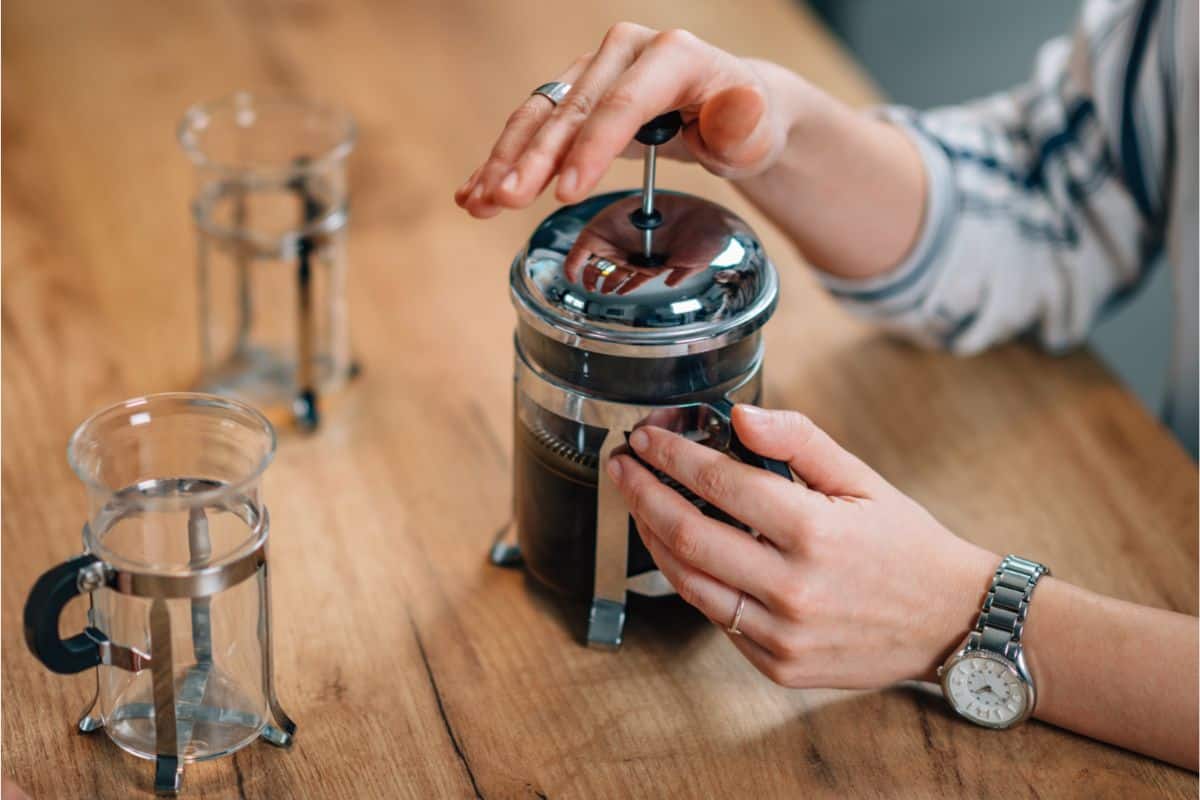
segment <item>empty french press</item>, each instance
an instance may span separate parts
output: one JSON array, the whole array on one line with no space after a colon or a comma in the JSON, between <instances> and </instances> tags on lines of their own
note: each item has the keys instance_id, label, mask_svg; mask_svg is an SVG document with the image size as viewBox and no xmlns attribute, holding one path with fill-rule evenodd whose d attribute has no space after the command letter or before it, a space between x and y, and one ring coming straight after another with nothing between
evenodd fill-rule
<instances>
[{"instance_id":1,"label":"empty french press","mask_svg":"<svg viewBox=\"0 0 1200 800\"><path fill-rule=\"evenodd\" d=\"M357 371L350 354L346 292L346 235L349 217L346 160L354 145L355 127L348 115L334 108L294 99L261 97L242 92L212 103L197 104L187 111L179 127L179 140L196 167L197 186L191 209L197 232L202 364L199 390L235 397L259 407L277 422L291 421L306 431L319 426L322 409Z\"/></svg>"},{"instance_id":2,"label":"empty french press","mask_svg":"<svg viewBox=\"0 0 1200 800\"><path fill-rule=\"evenodd\" d=\"M66 675L96 668L96 695L77 724L82 733L102 729L121 750L155 761L155 790L162 795L179 791L184 763L227 756L260 737L277 746L290 746L297 727L281 707L275 695L268 558L269 516L260 491L261 476L274 455L275 434L267 419L243 403L210 395L179 393L134 398L99 412L78 427L68 448L70 464L87 488L89 515L83 529L84 553L45 572L31 588L24 611L25 639L31 651L49 670ZM59 617L67 602L86 594L91 602L86 630L64 639L59 635Z\"/></svg>"},{"instance_id":3,"label":"empty french press","mask_svg":"<svg viewBox=\"0 0 1200 800\"><path fill-rule=\"evenodd\" d=\"M625 444L629 431L646 422L669 428L731 453L741 460L790 478L788 466L748 451L732 430L730 414L735 402L758 402L761 396L762 327L774 311L778 293L777 275L753 231L731 211L701 198L655 189L657 148L681 130L681 116L676 111L653 119L639 130L636 139L646 146L642 191L607 193L555 211L539 225L510 267L510 290L516 311L514 420L513 523L491 548L494 564L521 564L540 581L564 594L591 600L587 638L589 645L611 649L621 645L627 592L654 596L674 593L643 546L622 497L605 470L606 461ZM707 514L725 517L696 496L684 495Z\"/></svg>"}]
</instances>

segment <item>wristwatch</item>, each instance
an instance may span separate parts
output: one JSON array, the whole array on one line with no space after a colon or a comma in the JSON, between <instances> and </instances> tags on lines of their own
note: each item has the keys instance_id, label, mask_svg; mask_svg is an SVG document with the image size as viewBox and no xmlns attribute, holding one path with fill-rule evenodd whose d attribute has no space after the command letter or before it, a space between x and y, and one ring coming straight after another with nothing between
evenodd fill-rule
<instances>
[{"instance_id":1,"label":"wristwatch","mask_svg":"<svg viewBox=\"0 0 1200 800\"><path fill-rule=\"evenodd\" d=\"M1035 683L1026 666L1021 637L1033 591L1040 578L1050 572L1045 565L1013 555L1007 555L997 569L974 630L969 633L964 646L949 657L937 672L945 696L956 712L974 723L990 728L1003 729L1019 724L1032 714L1036 701Z\"/></svg>"}]
</instances>

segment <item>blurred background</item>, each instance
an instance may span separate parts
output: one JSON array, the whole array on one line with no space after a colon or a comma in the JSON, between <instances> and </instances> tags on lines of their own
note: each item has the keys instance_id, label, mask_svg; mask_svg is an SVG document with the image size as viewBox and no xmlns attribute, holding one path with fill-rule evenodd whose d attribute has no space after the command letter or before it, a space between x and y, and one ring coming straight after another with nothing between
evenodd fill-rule
<instances>
[{"instance_id":1,"label":"blurred background","mask_svg":"<svg viewBox=\"0 0 1200 800\"><path fill-rule=\"evenodd\" d=\"M1009 87L1028 79L1039 45L1072 29L1080 0L1009 0L1002 2L947 0L810 0L810 4L874 79L890 102L922 108L958 103ZM1171 342L1171 271L1158 262L1140 292L1115 309L1097 326L1090 340L1094 350L1155 414L1162 409Z\"/></svg>"}]
</instances>

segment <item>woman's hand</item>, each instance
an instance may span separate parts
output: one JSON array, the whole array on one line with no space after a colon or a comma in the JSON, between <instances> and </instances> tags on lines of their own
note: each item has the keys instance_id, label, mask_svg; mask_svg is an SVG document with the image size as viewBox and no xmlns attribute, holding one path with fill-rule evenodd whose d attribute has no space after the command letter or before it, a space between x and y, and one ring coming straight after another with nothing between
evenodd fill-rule
<instances>
[{"instance_id":1,"label":"woman's hand","mask_svg":"<svg viewBox=\"0 0 1200 800\"><path fill-rule=\"evenodd\" d=\"M492 217L502 209L527 207L558 175L557 198L566 203L581 201L594 187L611 162L627 148L639 127L658 114L679 109L686 124L681 135L660 150L666 156L695 161L721 177L745 178L767 170L783 151L791 121L790 106L772 86L774 77L785 75L795 83L796 77L774 65L738 58L680 30L661 32L627 22L611 27L597 51L583 56L556 79L574 87L556 108L546 97L530 96L511 114L489 157L454 195L457 203L476 217Z\"/></svg>"},{"instance_id":2,"label":"woman's hand","mask_svg":"<svg viewBox=\"0 0 1200 800\"><path fill-rule=\"evenodd\" d=\"M738 405L732 423L744 443L755 452L787 462L806 486L740 463L723 454L656 427L643 426L630 435L630 443L640 458L760 533L760 539L704 515L629 455L610 459L609 470L626 499L642 539L663 573L683 598L724 629L730 624L741 591L748 595L738 635L731 640L756 667L774 681L792 687L870 688L908 679L928 679L974 623L999 557L954 536L915 502L901 493L802 415Z\"/></svg>"}]
</instances>

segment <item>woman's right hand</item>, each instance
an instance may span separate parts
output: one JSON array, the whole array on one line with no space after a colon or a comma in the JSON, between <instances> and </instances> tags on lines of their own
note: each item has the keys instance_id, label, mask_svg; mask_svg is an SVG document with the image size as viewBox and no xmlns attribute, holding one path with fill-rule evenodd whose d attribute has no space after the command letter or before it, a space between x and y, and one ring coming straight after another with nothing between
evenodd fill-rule
<instances>
[{"instance_id":1,"label":"woman's right hand","mask_svg":"<svg viewBox=\"0 0 1200 800\"><path fill-rule=\"evenodd\" d=\"M597 51L583 56L556 79L574 87L557 107L540 94L528 97L509 117L488 158L455 194L457 204L480 219L529 205L558 176L556 196L563 203L579 202L590 193L612 161L629 146L639 127L662 112L679 109L685 122L681 135L660 149L665 156L698 162L711 172L725 178L747 178L768 170L783 151L794 116L781 92L771 90L775 75L785 74L794 82L795 76L772 64L736 57L680 29L662 32L631 23L619 23L609 30Z\"/></svg>"}]
</instances>

